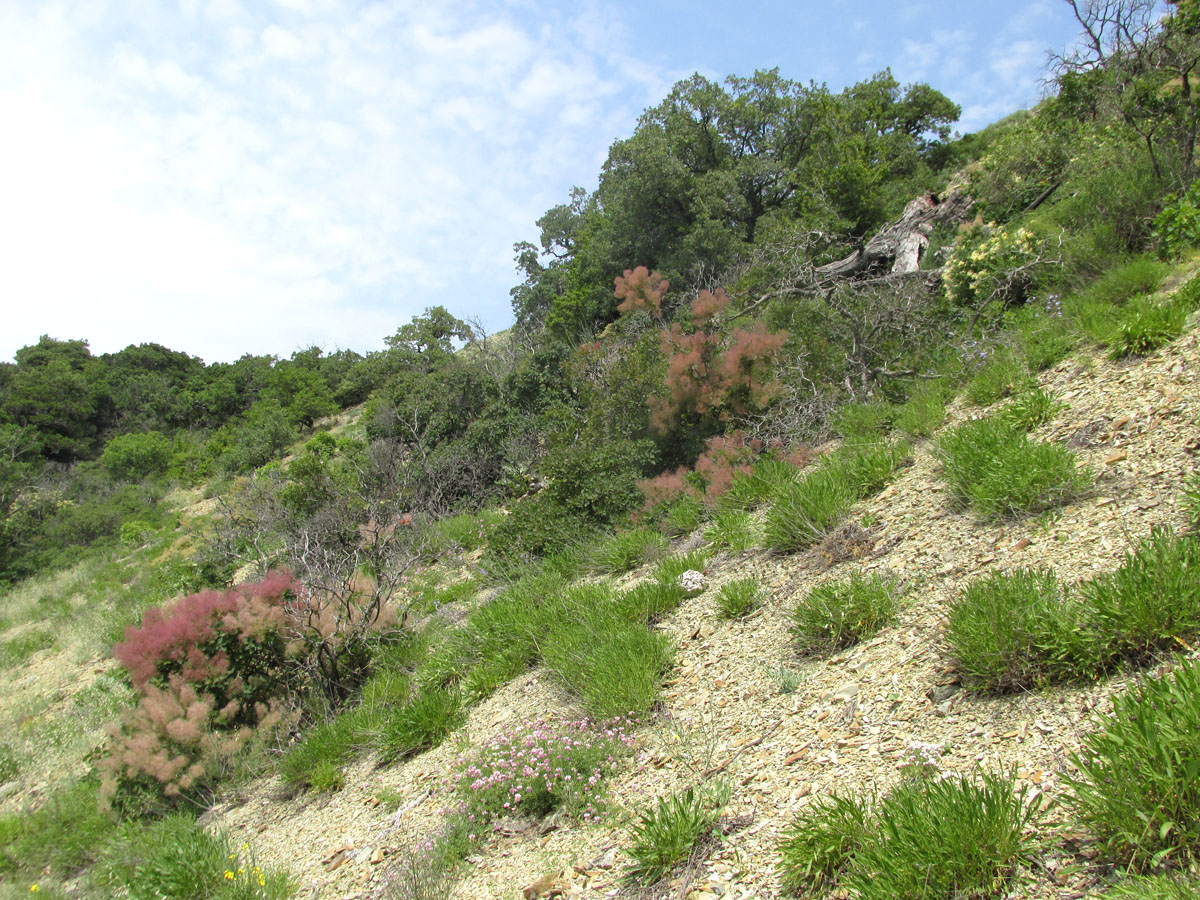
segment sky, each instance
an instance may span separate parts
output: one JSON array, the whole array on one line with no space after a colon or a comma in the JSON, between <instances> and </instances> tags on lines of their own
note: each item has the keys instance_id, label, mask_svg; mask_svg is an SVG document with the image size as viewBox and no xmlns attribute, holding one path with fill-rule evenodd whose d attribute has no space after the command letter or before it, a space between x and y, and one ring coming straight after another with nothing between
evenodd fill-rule
<instances>
[{"instance_id":1,"label":"sky","mask_svg":"<svg viewBox=\"0 0 1200 900\"><path fill-rule=\"evenodd\" d=\"M518 0L0 0L0 361L44 335L89 341L94 354L152 341L215 363L250 353L286 356L310 346L368 352L425 308L438 304L495 332L510 325L515 241L537 241L536 219L578 185L593 190L610 143L631 133L640 113L694 71L715 79L778 66L784 77L842 88L889 67L901 82L927 81L963 107L959 131L973 131L1040 98L1047 51L1069 44L1078 29L1063 0L746 0L739 4L693 0L617 0L607 3Z\"/></svg>"}]
</instances>

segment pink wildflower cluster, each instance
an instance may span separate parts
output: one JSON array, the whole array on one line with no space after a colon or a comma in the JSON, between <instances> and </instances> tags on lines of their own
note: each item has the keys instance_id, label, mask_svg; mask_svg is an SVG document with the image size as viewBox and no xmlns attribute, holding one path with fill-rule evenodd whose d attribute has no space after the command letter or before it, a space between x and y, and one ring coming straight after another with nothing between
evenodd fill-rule
<instances>
[{"instance_id":1,"label":"pink wildflower cluster","mask_svg":"<svg viewBox=\"0 0 1200 900\"><path fill-rule=\"evenodd\" d=\"M626 717L600 722L589 720L554 722L543 719L521 723L498 734L473 753L459 755L449 786L461 800L461 810L473 831L498 818L511 815L543 816L560 807L588 822L599 817L605 777L613 770L622 751L633 746L634 740L629 732L634 723Z\"/></svg>"}]
</instances>

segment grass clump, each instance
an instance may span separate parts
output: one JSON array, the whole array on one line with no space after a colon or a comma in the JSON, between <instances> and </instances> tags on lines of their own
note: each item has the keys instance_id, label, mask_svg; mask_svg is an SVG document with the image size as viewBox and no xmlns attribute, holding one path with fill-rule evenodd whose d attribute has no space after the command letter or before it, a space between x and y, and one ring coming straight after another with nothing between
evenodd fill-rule
<instances>
[{"instance_id":1,"label":"grass clump","mask_svg":"<svg viewBox=\"0 0 1200 900\"><path fill-rule=\"evenodd\" d=\"M1012 777L984 775L978 778L912 779L902 782L870 810L865 803L835 796L815 802L792 820L780 845L780 874L785 885L796 891L812 890L830 883L859 900L890 900L897 897L953 900L993 895L1010 882L1020 864L1030 857L1034 848L1026 831L1035 816L1034 806L1026 803L1026 792L1015 788Z\"/></svg>"},{"instance_id":2,"label":"grass clump","mask_svg":"<svg viewBox=\"0 0 1200 900\"><path fill-rule=\"evenodd\" d=\"M1065 406L1052 392L1048 392L1039 387L1035 387L1018 395L998 414L1000 419L1023 431L1029 432L1042 425L1049 423Z\"/></svg>"},{"instance_id":3,"label":"grass clump","mask_svg":"<svg viewBox=\"0 0 1200 900\"><path fill-rule=\"evenodd\" d=\"M967 400L975 406L986 406L1006 397L1021 391L1031 385L1031 376L1022 361L1011 351L1004 347L993 351L981 350L984 356L978 368L967 384L965 394Z\"/></svg>"},{"instance_id":4,"label":"grass clump","mask_svg":"<svg viewBox=\"0 0 1200 900\"><path fill-rule=\"evenodd\" d=\"M1102 896L1111 900L1192 900L1200 895L1200 880L1193 878L1189 879L1176 875L1158 875L1156 876L1134 876L1127 878Z\"/></svg>"},{"instance_id":5,"label":"grass clump","mask_svg":"<svg viewBox=\"0 0 1200 900\"><path fill-rule=\"evenodd\" d=\"M897 411L894 421L897 430L913 438L928 438L944 424L946 411L943 389L939 387L920 386Z\"/></svg>"},{"instance_id":6,"label":"grass clump","mask_svg":"<svg viewBox=\"0 0 1200 900\"><path fill-rule=\"evenodd\" d=\"M688 571L695 571L704 572L708 564L710 551L702 548L685 553L672 556L660 562L653 572L653 579L660 583L667 583L678 582L679 576Z\"/></svg>"},{"instance_id":7,"label":"grass clump","mask_svg":"<svg viewBox=\"0 0 1200 900\"><path fill-rule=\"evenodd\" d=\"M1084 739L1081 752L1072 758L1077 772L1069 778L1070 802L1082 823L1096 835L1104 857L1134 871L1145 871L1168 863L1183 864L1200 860L1200 663L1191 660L1167 677L1147 679L1128 693L1115 697L1113 714Z\"/></svg>"},{"instance_id":8,"label":"grass clump","mask_svg":"<svg viewBox=\"0 0 1200 900\"><path fill-rule=\"evenodd\" d=\"M22 631L14 637L0 643L0 667L9 668L22 664L28 660L34 653L55 647L56 639L53 633L45 629L33 628Z\"/></svg>"},{"instance_id":9,"label":"grass clump","mask_svg":"<svg viewBox=\"0 0 1200 900\"><path fill-rule=\"evenodd\" d=\"M1082 492L1092 482L1090 473L1077 467L1075 455L1065 448L1051 443L1032 441L1024 431L1002 418L991 417L968 422L952 430L939 440L937 451L942 464L942 473L957 501L972 508L982 517L992 519L1017 516L1058 506Z\"/></svg>"},{"instance_id":10,"label":"grass clump","mask_svg":"<svg viewBox=\"0 0 1200 900\"><path fill-rule=\"evenodd\" d=\"M785 829L779 848L780 857L778 867L785 890L792 894L814 893L823 887L836 882L848 867L855 853L867 841L869 812L866 804L854 798L835 794L821 796L801 809Z\"/></svg>"},{"instance_id":11,"label":"grass clump","mask_svg":"<svg viewBox=\"0 0 1200 900\"><path fill-rule=\"evenodd\" d=\"M731 619L741 618L756 610L761 603L761 591L759 583L754 578L746 578L728 582L723 585L718 593L717 598L718 607L722 618Z\"/></svg>"},{"instance_id":12,"label":"grass clump","mask_svg":"<svg viewBox=\"0 0 1200 900\"><path fill-rule=\"evenodd\" d=\"M712 545L738 553L751 549L757 544L757 536L754 520L749 512L734 509L718 513L705 530L704 537Z\"/></svg>"},{"instance_id":13,"label":"grass clump","mask_svg":"<svg viewBox=\"0 0 1200 900\"><path fill-rule=\"evenodd\" d=\"M662 881L677 864L689 858L703 838L711 832L730 797L730 787L725 781L699 789L689 787L684 790L659 799L657 806L642 815L631 831L632 844L625 850L631 861L624 875L625 881L648 887Z\"/></svg>"},{"instance_id":14,"label":"grass clump","mask_svg":"<svg viewBox=\"0 0 1200 900\"><path fill-rule=\"evenodd\" d=\"M110 815L100 810L98 784L90 779L64 785L54 790L40 807L30 813L0 817L0 872L45 873L62 878L74 876L92 864L112 831L114 820Z\"/></svg>"},{"instance_id":15,"label":"grass clump","mask_svg":"<svg viewBox=\"0 0 1200 900\"><path fill-rule=\"evenodd\" d=\"M830 420L836 434L848 440L867 440L876 441L890 432L897 413L897 407L885 401L866 401L868 402L847 403L835 411Z\"/></svg>"},{"instance_id":16,"label":"grass clump","mask_svg":"<svg viewBox=\"0 0 1200 900\"><path fill-rule=\"evenodd\" d=\"M283 900L296 894L297 884L286 874L264 869L257 865L246 844L236 853L226 838L206 832L190 815L174 814L149 824L131 824L122 828L106 849L99 867L101 880L134 900L192 900L197 897L218 900Z\"/></svg>"},{"instance_id":17,"label":"grass clump","mask_svg":"<svg viewBox=\"0 0 1200 900\"><path fill-rule=\"evenodd\" d=\"M716 505L719 511L748 510L768 501L779 487L795 479L797 472L797 466L787 460L764 456L755 462L750 472L738 472L734 474L729 487L719 498Z\"/></svg>"},{"instance_id":18,"label":"grass clump","mask_svg":"<svg viewBox=\"0 0 1200 900\"><path fill-rule=\"evenodd\" d=\"M856 573L846 580L825 582L809 592L793 612L792 632L802 652L809 653L831 652L851 646L872 635L895 618L899 603L899 590L894 582L877 575L864 576Z\"/></svg>"},{"instance_id":19,"label":"grass clump","mask_svg":"<svg viewBox=\"0 0 1200 900\"><path fill-rule=\"evenodd\" d=\"M1182 335L1188 314L1188 308L1182 304L1147 296L1139 296L1130 301L1116 321L1114 330L1108 340L1110 355L1114 358L1148 354Z\"/></svg>"},{"instance_id":20,"label":"grass clump","mask_svg":"<svg viewBox=\"0 0 1200 900\"><path fill-rule=\"evenodd\" d=\"M877 492L890 481L908 451L907 445L878 443L861 445L845 445L824 458L818 466L803 478L784 483L776 492L764 526L767 545L780 552L789 552L811 546L825 536L857 501Z\"/></svg>"},{"instance_id":21,"label":"grass clump","mask_svg":"<svg viewBox=\"0 0 1200 900\"><path fill-rule=\"evenodd\" d=\"M422 689L409 703L391 713L380 726L377 741L381 757L385 761L390 762L425 751L437 746L466 720L466 715L461 694L457 689L439 688Z\"/></svg>"},{"instance_id":22,"label":"grass clump","mask_svg":"<svg viewBox=\"0 0 1200 900\"><path fill-rule=\"evenodd\" d=\"M0 743L0 784L4 784L17 778L20 773L20 766L17 755L11 746L6 743Z\"/></svg>"},{"instance_id":23,"label":"grass clump","mask_svg":"<svg viewBox=\"0 0 1200 900\"><path fill-rule=\"evenodd\" d=\"M617 575L633 570L662 556L666 551L668 544L667 538L660 533L647 528L639 528L615 535L598 543L592 551L593 565L597 571L608 574Z\"/></svg>"},{"instance_id":24,"label":"grass clump","mask_svg":"<svg viewBox=\"0 0 1200 900\"><path fill-rule=\"evenodd\" d=\"M684 496L669 506L663 515L661 525L662 531L669 536L680 536L690 534L698 528L701 521L703 508L701 502L697 498L690 496Z\"/></svg>"},{"instance_id":25,"label":"grass clump","mask_svg":"<svg viewBox=\"0 0 1200 900\"><path fill-rule=\"evenodd\" d=\"M1097 631L1107 637L1107 656L1144 662L1157 652L1175 650L1181 641L1186 642L1200 630L1200 539L1191 535L1178 535L1167 528L1158 527L1133 549L1118 568L1082 585L1081 590Z\"/></svg>"},{"instance_id":26,"label":"grass clump","mask_svg":"<svg viewBox=\"0 0 1200 900\"><path fill-rule=\"evenodd\" d=\"M1011 573L997 572L967 586L950 608L946 624L946 637L955 666L967 687L991 693L1001 693L1031 688L1055 675L1071 670L1078 648L1071 646L1083 639L1078 630L1080 615L1077 604L1069 604L1054 573L1049 570L1019 570Z\"/></svg>"}]
</instances>

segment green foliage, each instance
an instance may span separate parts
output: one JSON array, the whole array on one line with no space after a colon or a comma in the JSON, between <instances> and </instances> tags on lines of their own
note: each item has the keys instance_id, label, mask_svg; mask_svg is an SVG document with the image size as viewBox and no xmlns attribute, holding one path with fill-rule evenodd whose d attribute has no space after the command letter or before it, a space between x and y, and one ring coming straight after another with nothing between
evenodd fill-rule
<instances>
[{"instance_id":1,"label":"green foliage","mask_svg":"<svg viewBox=\"0 0 1200 900\"><path fill-rule=\"evenodd\" d=\"M1035 387L1015 396L1011 402L998 413L999 418L1023 431L1031 431L1040 426L1049 423L1065 406L1053 393L1045 391L1040 387Z\"/></svg>"},{"instance_id":2,"label":"green foliage","mask_svg":"<svg viewBox=\"0 0 1200 900\"><path fill-rule=\"evenodd\" d=\"M669 505L662 517L661 529L668 535L679 536L690 534L698 528L701 520L702 506L697 497L685 496Z\"/></svg>"},{"instance_id":3,"label":"green foliage","mask_svg":"<svg viewBox=\"0 0 1200 900\"><path fill-rule=\"evenodd\" d=\"M1200 890L1200 880L1179 875L1164 875L1153 876L1134 876L1126 878L1102 896L1116 900L1192 900Z\"/></svg>"},{"instance_id":4,"label":"green foliage","mask_svg":"<svg viewBox=\"0 0 1200 900\"><path fill-rule=\"evenodd\" d=\"M1194 472L1185 479L1182 497L1182 503L1186 513L1190 527L1194 530L1200 529L1200 472Z\"/></svg>"},{"instance_id":5,"label":"green foliage","mask_svg":"<svg viewBox=\"0 0 1200 900\"><path fill-rule=\"evenodd\" d=\"M302 740L290 746L280 760L279 768L280 776L285 783L309 788L318 792L329 792L338 790L345 785L342 769L357 754L370 746L381 722L381 711L365 701L362 706L342 713L332 719L320 723L305 733ZM402 696L393 698L397 706L402 706L408 700L406 689Z\"/></svg>"},{"instance_id":6,"label":"green foliage","mask_svg":"<svg viewBox=\"0 0 1200 900\"><path fill-rule=\"evenodd\" d=\"M98 852L113 828L113 819L99 809L97 784L90 780L69 783L54 789L38 808L26 814L14 814L0 818L0 871L31 873L45 872L63 878L74 876L94 862Z\"/></svg>"},{"instance_id":7,"label":"green foliage","mask_svg":"<svg viewBox=\"0 0 1200 900\"><path fill-rule=\"evenodd\" d=\"M427 688L421 690L406 704L391 712L379 728L377 743L382 760L390 762L423 752L437 746L467 719L460 691L443 688Z\"/></svg>"},{"instance_id":8,"label":"green foliage","mask_svg":"<svg viewBox=\"0 0 1200 900\"><path fill-rule=\"evenodd\" d=\"M719 513L714 517L704 532L704 539L715 547L728 549L733 552L739 553L753 548L757 542L757 531L754 520L749 512L734 509Z\"/></svg>"},{"instance_id":9,"label":"green foliage","mask_svg":"<svg viewBox=\"0 0 1200 900\"><path fill-rule=\"evenodd\" d=\"M966 399L976 406L986 406L1028 387L1031 383L1030 375L1017 355L1007 348L988 348L984 347L975 352L980 358L978 367L966 386Z\"/></svg>"},{"instance_id":10,"label":"green foliage","mask_svg":"<svg viewBox=\"0 0 1200 900\"><path fill-rule=\"evenodd\" d=\"M0 785L16 779L20 773L20 766L17 755L13 748L7 743L0 743Z\"/></svg>"},{"instance_id":11,"label":"green foliage","mask_svg":"<svg viewBox=\"0 0 1200 900\"><path fill-rule=\"evenodd\" d=\"M15 636L0 642L0 666L7 668L22 664L32 655L37 652L54 647L56 642L55 635L46 629L30 628L20 632Z\"/></svg>"},{"instance_id":12,"label":"green foliage","mask_svg":"<svg viewBox=\"0 0 1200 900\"><path fill-rule=\"evenodd\" d=\"M675 584L683 573L690 570L702 572L706 571L711 550L703 548L686 553L673 555L662 561L655 569L653 575L654 580L660 583L668 583Z\"/></svg>"},{"instance_id":13,"label":"green foliage","mask_svg":"<svg viewBox=\"0 0 1200 900\"><path fill-rule=\"evenodd\" d=\"M173 450L172 442L159 431L148 431L143 433L123 434L113 437L105 446L99 461L114 477L121 480L138 480L150 476L163 474L169 466Z\"/></svg>"},{"instance_id":14,"label":"green foliage","mask_svg":"<svg viewBox=\"0 0 1200 900\"><path fill-rule=\"evenodd\" d=\"M762 601L760 584L753 578L745 578L725 583L720 589L717 596L718 608L722 617L728 619L736 619L744 617L758 608Z\"/></svg>"},{"instance_id":15,"label":"green foliage","mask_svg":"<svg viewBox=\"0 0 1200 900\"><path fill-rule=\"evenodd\" d=\"M835 432L845 439L858 441L869 440L877 440L886 435L892 428L897 412L896 407L885 401L868 401L870 402L847 403L834 412L831 422Z\"/></svg>"},{"instance_id":16,"label":"green foliage","mask_svg":"<svg viewBox=\"0 0 1200 900\"><path fill-rule=\"evenodd\" d=\"M895 583L878 575L866 576L856 573L846 580L825 582L807 593L793 612L793 633L801 650L807 653L828 652L849 647L871 636L894 619L899 606L899 589Z\"/></svg>"},{"instance_id":17,"label":"green foliage","mask_svg":"<svg viewBox=\"0 0 1200 900\"><path fill-rule=\"evenodd\" d=\"M946 414L944 388L937 386L920 385L895 412L894 425L900 432L913 438L925 438L930 436L944 424Z\"/></svg>"},{"instance_id":18,"label":"green foliage","mask_svg":"<svg viewBox=\"0 0 1200 900\"><path fill-rule=\"evenodd\" d=\"M1155 869L1166 863L1186 864L1200 858L1200 665L1193 661L1184 664L1167 677L1146 679L1130 691L1113 698L1113 715L1101 721L1097 730L1085 735L1081 752L1071 759L1077 771L1068 778L1070 802L1081 822L1097 836L1104 858L1135 871Z\"/></svg>"},{"instance_id":19,"label":"green foliage","mask_svg":"<svg viewBox=\"0 0 1200 900\"><path fill-rule=\"evenodd\" d=\"M1127 262L1110 269L1090 284L1083 293L1089 301L1119 307L1136 296L1155 293L1170 270L1169 266L1145 255L1134 257Z\"/></svg>"},{"instance_id":20,"label":"green foliage","mask_svg":"<svg viewBox=\"0 0 1200 900\"><path fill-rule=\"evenodd\" d=\"M866 804L854 798L834 793L819 796L798 811L794 818L786 825L779 846L778 870L785 890L794 894L813 893L826 886L837 882L852 861L856 852L868 839L868 830L874 823L869 823L869 811Z\"/></svg>"},{"instance_id":21,"label":"green foliage","mask_svg":"<svg viewBox=\"0 0 1200 900\"><path fill-rule=\"evenodd\" d=\"M906 445L881 444L847 445L828 455L807 475L779 486L765 522L765 535L768 546L782 552L789 552L810 546L818 541L836 525L855 502L876 493L888 482L907 453Z\"/></svg>"},{"instance_id":22,"label":"green foliage","mask_svg":"<svg viewBox=\"0 0 1200 900\"><path fill-rule=\"evenodd\" d=\"M1173 650L1180 641L1186 641L1200 632L1200 580L1195 576L1200 564L1200 539L1192 535L1176 535L1169 529L1159 527L1135 547L1116 570L1098 576L1080 587L1098 629L1107 636L1111 655L1142 661L1156 652Z\"/></svg>"},{"instance_id":23,"label":"green foliage","mask_svg":"<svg viewBox=\"0 0 1200 900\"><path fill-rule=\"evenodd\" d=\"M441 519L436 523L434 530L441 546L454 550L470 552L484 547L488 542L492 533L505 518L502 512L490 509L474 513L462 513Z\"/></svg>"},{"instance_id":24,"label":"green foliage","mask_svg":"<svg viewBox=\"0 0 1200 900\"><path fill-rule=\"evenodd\" d=\"M596 544L591 552L595 568L600 572L616 575L630 571L655 560L666 552L668 542L661 533L645 528L640 528L619 533Z\"/></svg>"},{"instance_id":25,"label":"green foliage","mask_svg":"<svg viewBox=\"0 0 1200 900\"><path fill-rule=\"evenodd\" d=\"M957 242L945 269L943 280L947 297L954 305L977 309L994 302L1004 305L1022 301L1032 282L1032 268L1036 265L1041 249L1034 233L1025 226L1010 228L990 223L964 233Z\"/></svg>"},{"instance_id":26,"label":"green foliage","mask_svg":"<svg viewBox=\"0 0 1200 900\"><path fill-rule=\"evenodd\" d=\"M1153 220L1152 235L1161 256L1165 258L1179 257L1185 249L1200 246L1200 183L1194 182L1181 194L1169 194L1163 201L1163 208Z\"/></svg>"},{"instance_id":27,"label":"green foliage","mask_svg":"<svg viewBox=\"0 0 1200 900\"><path fill-rule=\"evenodd\" d=\"M1131 298L1115 322L1115 331L1109 341L1110 354L1115 358L1150 353L1182 335L1189 311L1183 305L1145 295Z\"/></svg>"},{"instance_id":28,"label":"green foliage","mask_svg":"<svg viewBox=\"0 0 1200 900\"><path fill-rule=\"evenodd\" d=\"M967 586L950 608L946 624L946 638L955 667L968 688L994 693L1031 689L1052 678L1070 677L1086 661L1088 637L1084 612L1078 603L1067 599L1052 570L1020 570L1008 573L996 572Z\"/></svg>"},{"instance_id":29,"label":"green foliage","mask_svg":"<svg viewBox=\"0 0 1200 900\"><path fill-rule=\"evenodd\" d=\"M725 783L715 783L697 789L692 787L659 799L658 805L642 815L632 827L630 835L631 844L625 851L631 863L623 876L626 881L647 887L661 882L676 865L689 857L701 840L711 832L730 797L730 786Z\"/></svg>"},{"instance_id":30,"label":"green foliage","mask_svg":"<svg viewBox=\"0 0 1200 900\"><path fill-rule=\"evenodd\" d=\"M892 900L897 897L949 900L998 892L1010 882L1020 865L1033 858L1035 848L1028 828L1036 818L1036 804L1028 803L1028 789L1017 789L1011 776L982 774L978 778L922 779L903 782L883 799L842 883L853 896L866 900Z\"/></svg>"},{"instance_id":31,"label":"green foliage","mask_svg":"<svg viewBox=\"0 0 1200 900\"><path fill-rule=\"evenodd\" d=\"M134 900L191 900L208 897L214 900L283 900L294 895L298 886L289 875L260 868L244 846L241 853L235 852L226 837L210 834L188 815L176 814L148 824L128 824L122 827L106 848L100 866L103 882Z\"/></svg>"},{"instance_id":32,"label":"green foliage","mask_svg":"<svg viewBox=\"0 0 1200 900\"><path fill-rule=\"evenodd\" d=\"M677 607L688 594L676 579L656 579L641 582L621 595L617 601L623 617L632 622L648 625L658 622L666 615Z\"/></svg>"},{"instance_id":33,"label":"green foliage","mask_svg":"<svg viewBox=\"0 0 1200 900\"><path fill-rule=\"evenodd\" d=\"M1031 441L1024 431L997 416L968 422L943 435L937 446L943 477L950 486L952 495L957 502L968 505L984 518L993 519L1018 516L1058 506L1082 492L1091 482L1090 473L1077 467L1075 456L1068 450L1055 444Z\"/></svg>"}]
</instances>

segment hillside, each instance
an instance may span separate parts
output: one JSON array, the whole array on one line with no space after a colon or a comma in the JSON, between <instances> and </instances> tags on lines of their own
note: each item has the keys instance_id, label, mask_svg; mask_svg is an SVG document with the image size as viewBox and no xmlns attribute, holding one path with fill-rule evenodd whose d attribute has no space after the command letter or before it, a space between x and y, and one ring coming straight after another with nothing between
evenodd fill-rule
<instances>
[{"instance_id":1,"label":"hillside","mask_svg":"<svg viewBox=\"0 0 1200 900\"><path fill-rule=\"evenodd\" d=\"M1142 672L1129 671L1087 688L1051 687L1004 698L977 697L957 689L942 638L944 612L963 585L995 570L1049 566L1069 583L1117 568L1128 549L1158 525L1184 526L1179 487L1194 470L1200 398L1200 336L1195 330L1151 358L1117 362L1080 352L1041 375L1038 382L1068 404L1038 435L1079 448L1080 459L1099 473L1094 490L1054 515L988 526L948 502L928 441L914 448L911 463L883 493L854 507L852 518L871 523L851 559L830 565L820 550L783 557L760 551L718 555L710 562L708 587L660 624L680 648L660 710L638 733L637 750L611 780L612 811L599 826L559 826L545 834L537 822L507 821L475 854L453 897L511 897L550 874L541 896L609 897L616 891L630 824L652 801L721 766L735 787L725 818L730 833L673 880L663 896L779 897L776 843L796 808L832 791L866 795L895 783L905 750L914 740L942 747L940 766L948 772L1012 770L1035 797L1062 802L1062 774L1083 733ZM578 718L582 712L545 672L535 669L473 708L467 724L440 748L399 766L380 767L370 758L348 770L345 789L329 796L280 799L280 784L269 779L215 809L210 822L253 844L261 860L292 869L320 896L375 897L388 869L378 858L437 831L447 799L443 782L457 755L523 718ZM825 658L802 658L789 635L790 612L799 595L851 571L889 572L903 581L906 600L897 621L863 644ZM1087 837L1078 833L1061 807L1053 808L1038 831L1051 840L1017 896L1076 898L1104 880L1104 869L1090 864ZM720 620L713 599L722 583L749 575L765 585L762 609L739 621ZM779 666L796 672L798 687L784 694L770 673ZM958 403L949 408L946 428L985 411ZM624 578L633 582L648 573L641 568Z\"/></svg>"}]
</instances>

